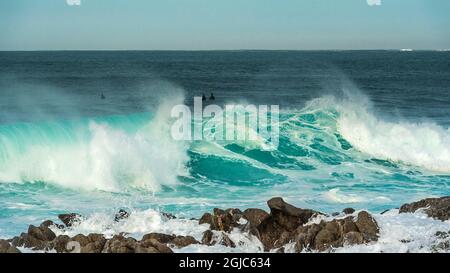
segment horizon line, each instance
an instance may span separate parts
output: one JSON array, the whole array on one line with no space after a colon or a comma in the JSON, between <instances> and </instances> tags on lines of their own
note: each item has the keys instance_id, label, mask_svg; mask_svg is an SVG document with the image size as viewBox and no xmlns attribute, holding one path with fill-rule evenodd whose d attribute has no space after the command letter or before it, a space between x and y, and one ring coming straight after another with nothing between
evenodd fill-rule
<instances>
[{"instance_id":1,"label":"horizon line","mask_svg":"<svg viewBox=\"0 0 450 273\"><path fill-rule=\"evenodd\" d=\"M158 51L175 51L193 52L228 51L450 51L450 49L444 48L423 48L419 49L409 48L392 48L388 49L26 49L0 50L0 52L82 52L105 51L122 51L127 52Z\"/></svg>"}]
</instances>

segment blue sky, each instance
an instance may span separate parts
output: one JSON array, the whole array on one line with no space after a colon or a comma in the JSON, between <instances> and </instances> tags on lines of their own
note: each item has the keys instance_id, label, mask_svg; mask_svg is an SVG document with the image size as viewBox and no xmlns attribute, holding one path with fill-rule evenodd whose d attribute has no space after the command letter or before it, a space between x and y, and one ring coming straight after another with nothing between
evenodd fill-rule
<instances>
[{"instance_id":1,"label":"blue sky","mask_svg":"<svg viewBox=\"0 0 450 273\"><path fill-rule=\"evenodd\" d=\"M81 0L81 5L69 6L65 0L0 0L0 50L34 50L145 49L192 50L215 49L391 49L400 48L435 49L450 48L450 0L382 0L381 5L373 6L368 5L366 0Z\"/></svg>"}]
</instances>

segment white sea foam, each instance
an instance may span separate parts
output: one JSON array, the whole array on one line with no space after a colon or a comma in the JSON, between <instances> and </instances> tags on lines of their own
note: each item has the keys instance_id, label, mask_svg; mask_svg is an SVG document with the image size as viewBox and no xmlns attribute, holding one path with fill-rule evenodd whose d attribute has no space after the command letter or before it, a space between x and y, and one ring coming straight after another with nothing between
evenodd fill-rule
<instances>
[{"instance_id":1,"label":"white sea foam","mask_svg":"<svg viewBox=\"0 0 450 273\"><path fill-rule=\"evenodd\" d=\"M430 170L442 172L450 172L450 132L448 128L444 128L434 123L414 123L403 121L385 121L375 116L371 111L368 102L362 101L344 102L340 111L341 114L338 120L338 129L344 138L360 151L370 154L376 157L418 166L423 167Z\"/></svg>"},{"instance_id":2,"label":"white sea foam","mask_svg":"<svg viewBox=\"0 0 450 273\"><path fill-rule=\"evenodd\" d=\"M366 244L350 246L346 246L332 250L336 252L420 252L447 251L435 247L444 240L436 236L437 231L450 232L450 220L446 221L436 220L428 217L422 212L398 214L398 210L391 210L384 214L373 214L380 228L380 236L377 242ZM186 236L191 236L200 241L204 231L208 229L208 224L199 225L197 220L179 219L167 219L157 211L149 209L142 211L133 211L129 218L116 223L109 214L96 213L90 216L78 225L64 231L53 229L57 235L65 234L73 237L77 234L102 233L109 239L115 234L124 233L139 240L144 234L156 232ZM227 247L219 244L210 246L195 244L182 248L173 248L174 252L220 252L245 252L254 253L263 251L262 243L254 236L234 229L227 236L236 244L236 248ZM329 221L340 217L323 216L312 219L308 224L317 223L323 220ZM295 252L294 242L285 245L285 252ZM223 233L218 231L213 231L213 238L219 242ZM357 210L353 215L358 215Z\"/></svg>"},{"instance_id":3,"label":"white sea foam","mask_svg":"<svg viewBox=\"0 0 450 273\"><path fill-rule=\"evenodd\" d=\"M92 121L89 124L89 136L87 142L85 137L78 137L77 133L67 136L68 142L54 142L50 133L39 131L35 132L38 136L36 141L31 135L29 140L32 144L25 146L17 145L17 139L0 135L0 145L3 161L0 167L0 182L23 182L43 181L74 189L93 190L118 191L127 187L137 187L155 191L159 190L162 184L174 185L177 181L177 175L185 172L184 167L188 157L186 152L188 148L185 142L175 141L170 136L170 110L172 105L182 103L184 97L180 94L168 99L162 99L154 117L147 125L134 133L128 133L120 129L114 128L106 124ZM53 130L58 130L64 133L63 129L57 127Z\"/></svg>"},{"instance_id":4,"label":"white sea foam","mask_svg":"<svg viewBox=\"0 0 450 273\"><path fill-rule=\"evenodd\" d=\"M332 96L323 97L309 102L305 109L329 110L338 112L336 128L342 136L346 140L354 147L360 151L380 159L384 159L421 167L433 171L450 173L450 129L438 125L432 122L413 122L398 120L386 120L376 116L373 111L369 98L358 92L346 95L344 99L338 99Z\"/></svg>"}]
</instances>

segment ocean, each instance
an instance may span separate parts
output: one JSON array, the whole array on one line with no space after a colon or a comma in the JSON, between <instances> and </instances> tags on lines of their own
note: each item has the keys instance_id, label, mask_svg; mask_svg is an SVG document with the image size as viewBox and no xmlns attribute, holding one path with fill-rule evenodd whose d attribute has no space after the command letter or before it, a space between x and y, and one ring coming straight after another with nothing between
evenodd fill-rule
<instances>
[{"instance_id":1,"label":"ocean","mask_svg":"<svg viewBox=\"0 0 450 273\"><path fill-rule=\"evenodd\" d=\"M450 51L250 51L65 51L43 52L0 52L0 238L11 238L26 230L29 224L37 224L46 219L56 220L59 213L78 212L88 219L72 233L102 232L110 235L121 232L139 234L154 231L200 236L204 229L191 220L216 207L261 208L268 210L265 202L276 195L297 206L331 213L350 207L377 213L423 198L450 195ZM214 94L218 105L232 104L279 105L280 145L274 150L265 150L261 142L174 141L169 132L171 124L170 109L175 104L193 105L193 97ZM376 216L382 228L380 243L370 246L347 248L341 251L426 251L424 235L443 228L450 231L450 224L429 219L420 215L387 214ZM259 251L261 246L240 234L233 234L245 242L234 251ZM121 208L132 212L130 219L122 223L114 223L111 216ZM184 251L228 251L219 247L193 246ZM401 235L416 238L411 244L398 245ZM174 214L178 218L169 221L160 217L160 211Z\"/></svg>"}]
</instances>

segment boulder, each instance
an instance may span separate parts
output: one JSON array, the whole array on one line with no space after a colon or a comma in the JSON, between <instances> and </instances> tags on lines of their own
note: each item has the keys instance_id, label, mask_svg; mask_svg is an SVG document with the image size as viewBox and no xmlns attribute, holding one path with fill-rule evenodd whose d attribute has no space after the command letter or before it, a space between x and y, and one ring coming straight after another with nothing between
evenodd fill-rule
<instances>
[{"instance_id":1,"label":"boulder","mask_svg":"<svg viewBox=\"0 0 450 273\"><path fill-rule=\"evenodd\" d=\"M21 247L30 248L34 250L47 250L52 248L51 243L56 237L55 233L48 227L52 225L47 221L46 221L38 227L31 225L29 227L27 233L22 233L19 237L14 237L11 241L12 245L16 247Z\"/></svg>"},{"instance_id":2,"label":"boulder","mask_svg":"<svg viewBox=\"0 0 450 273\"><path fill-rule=\"evenodd\" d=\"M227 247L235 248L236 246L234 242L223 232L222 231L221 237L222 237L219 243L220 244Z\"/></svg>"},{"instance_id":3,"label":"boulder","mask_svg":"<svg viewBox=\"0 0 450 273\"><path fill-rule=\"evenodd\" d=\"M145 241L151 239L153 239L161 243L165 244L169 243L175 239L177 237L174 235L170 235L159 233L151 233L144 235L141 241Z\"/></svg>"},{"instance_id":4,"label":"boulder","mask_svg":"<svg viewBox=\"0 0 450 273\"><path fill-rule=\"evenodd\" d=\"M378 225L374 218L367 212L365 211L361 211L358 215L355 223L358 229L358 230L363 236L366 242L378 240L379 229Z\"/></svg>"},{"instance_id":5,"label":"boulder","mask_svg":"<svg viewBox=\"0 0 450 273\"><path fill-rule=\"evenodd\" d=\"M155 239L146 239L148 240L143 240L137 243L135 249L135 253L173 253L173 251L166 245L162 243Z\"/></svg>"},{"instance_id":6,"label":"boulder","mask_svg":"<svg viewBox=\"0 0 450 273\"><path fill-rule=\"evenodd\" d=\"M354 213L356 211L352 208L345 208L343 211L343 213L347 215L350 214Z\"/></svg>"},{"instance_id":7,"label":"boulder","mask_svg":"<svg viewBox=\"0 0 450 273\"><path fill-rule=\"evenodd\" d=\"M121 209L115 214L114 221L118 222L129 217L131 215L128 212L122 209Z\"/></svg>"},{"instance_id":8,"label":"boulder","mask_svg":"<svg viewBox=\"0 0 450 273\"><path fill-rule=\"evenodd\" d=\"M21 253L17 248L11 245L8 241L0 239L0 254L13 253Z\"/></svg>"},{"instance_id":9,"label":"boulder","mask_svg":"<svg viewBox=\"0 0 450 273\"><path fill-rule=\"evenodd\" d=\"M271 211L270 215L263 220L258 226L257 228L260 240L263 244L266 251L274 248L288 240L288 233L292 235L289 240L294 241L294 231L299 227L307 223L311 218L321 214L321 213L313 210L297 208L287 203L281 198L274 198L268 201L268 205ZM283 234L283 237L281 241L279 240Z\"/></svg>"},{"instance_id":10,"label":"boulder","mask_svg":"<svg viewBox=\"0 0 450 273\"><path fill-rule=\"evenodd\" d=\"M135 239L128 237L129 238L122 236L124 235L115 235L115 236L106 242L103 252L108 253L135 253L136 246L137 242Z\"/></svg>"},{"instance_id":11,"label":"boulder","mask_svg":"<svg viewBox=\"0 0 450 273\"><path fill-rule=\"evenodd\" d=\"M213 240L214 235L212 231L210 230L206 230L203 234L202 238L201 243L205 245L213 245L216 243Z\"/></svg>"},{"instance_id":12,"label":"boulder","mask_svg":"<svg viewBox=\"0 0 450 273\"><path fill-rule=\"evenodd\" d=\"M58 218L63 222L66 227L71 227L73 224L81 222L82 218L83 217L79 214L75 213L71 213L69 214L62 214L58 215Z\"/></svg>"},{"instance_id":13,"label":"boulder","mask_svg":"<svg viewBox=\"0 0 450 273\"><path fill-rule=\"evenodd\" d=\"M213 214L206 213L199 219L199 224L209 224L211 230L215 230L229 232L234 228L242 225L239 222L243 215L239 209L230 209L224 210L217 208L213 209Z\"/></svg>"},{"instance_id":14,"label":"boulder","mask_svg":"<svg viewBox=\"0 0 450 273\"><path fill-rule=\"evenodd\" d=\"M179 248L185 247L190 245L193 244L199 244L199 243L194 237L190 236L177 236L170 242L173 246L174 245Z\"/></svg>"},{"instance_id":15,"label":"boulder","mask_svg":"<svg viewBox=\"0 0 450 273\"><path fill-rule=\"evenodd\" d=\"M430 217L441 220L441 221L445 221L450 219L450 195L445 197L437 198L429 198L418 201L413 203L405 204L400 207L399 213L413 213L420 209L424 209L424 212Z\"/></svg>"}]
</instances>

